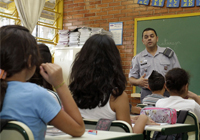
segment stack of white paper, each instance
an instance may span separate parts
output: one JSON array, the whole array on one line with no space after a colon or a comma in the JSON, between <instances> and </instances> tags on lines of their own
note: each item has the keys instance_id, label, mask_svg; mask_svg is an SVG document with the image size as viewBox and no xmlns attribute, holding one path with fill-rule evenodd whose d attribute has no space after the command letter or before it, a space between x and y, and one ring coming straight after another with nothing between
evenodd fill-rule
<instances>
[{"instance_id":1,"label":"stack of white paper","mask_svg":"<svg viewBox=\"0 0 200 140\"><path fill-rule=\"evenodd\" d=\"M69 45L68 43L69 47L71 47L78 46L79 42L80 34L79 32L70 32L69 35Z\"/></svg>"},{"instance_id":2,"label":"stack of white paper","mask_svg":"<svg viewBox=\"0 0 200 140\"><path fill-rule=\"evenodd\" d=\"M111 37L113 37L112 33L103 29L104 28L93 28L87 27L83 27L81 28L77 28L72 31L66 30L59 30L59 40L57 46L67 46L72 47L83 46L89 37L95 34L106 34L110 36Z\"/></svg>"},{"instance_id":3,"label":"stack of white paper","mask_svg":"<svg viewBox=\"0 0 200 140\"><path fill-rule=\"evenodd\" d=\"M82 46L84 45L86 41L91 35L91 28L85 27L80 28L82 29L78 29L78 30L80 33L79 45Z\"/></svg>"},{"instance_id":4,"label":"stack of white paper","mask_svg":"<svg viewBox=\"0 0 200 140\"><path fill-rule=\"evenodd\" d=\"M59 33L59 40L57 45L61 45L68 46L69 38L69 30L59 30L58 35Z\"/></svg>"}]
</instances>

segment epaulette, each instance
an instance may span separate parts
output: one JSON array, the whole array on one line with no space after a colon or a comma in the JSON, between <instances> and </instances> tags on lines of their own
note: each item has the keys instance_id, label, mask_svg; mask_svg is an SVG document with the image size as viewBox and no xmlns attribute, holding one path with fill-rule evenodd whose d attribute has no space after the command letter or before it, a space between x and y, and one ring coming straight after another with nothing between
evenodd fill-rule
<instances>
[{"instance_id":1,"label":"epaulette","mask_svg":"<svg viewBox=\"0 0 200 140\"><path fill-rule=\"evenodd\" d=\"M163 52L163 54L169 58L171 58L174 54L174 52L171 48L167 47Z\"/></svg>"}]
</instances>

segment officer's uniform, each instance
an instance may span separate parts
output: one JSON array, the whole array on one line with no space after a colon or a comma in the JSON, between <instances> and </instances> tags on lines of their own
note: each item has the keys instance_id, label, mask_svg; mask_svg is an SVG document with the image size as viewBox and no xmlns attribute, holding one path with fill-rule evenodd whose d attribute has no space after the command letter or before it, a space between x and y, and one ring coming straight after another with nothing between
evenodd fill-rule
<instances>
[{"instance_id":1,"label":"officer's uniform","mask_svg":"<svg viewBox=\"0 0 200 140\"><path fill-rule=\"evenodd\" d=\"M146 73L145 79L146 78L147 80L153 70L155 70L160 73L164 76L169 70L173 68L178 67L180 68L180 66L179 62L175 53L174 52L172 57L170 57L170 58L163 54L163 53L166 48L157 46L157 51L155 55L156 56L152 56L146 49L141 52L134 57L133 56L132 62L132 66L129 73L129 78L132 77L136 78L137 79L139 78ZM143 99L143 98L151 93L152 92L147 89L141 88L141 103Z\"/></svg>"}]
</instances>

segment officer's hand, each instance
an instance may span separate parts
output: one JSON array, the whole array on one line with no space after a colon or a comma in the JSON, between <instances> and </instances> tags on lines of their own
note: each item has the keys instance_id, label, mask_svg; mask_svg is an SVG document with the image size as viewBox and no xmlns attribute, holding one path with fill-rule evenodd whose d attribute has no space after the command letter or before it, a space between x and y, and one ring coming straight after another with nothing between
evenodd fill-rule
<instances>
[{"instance_id":1,"label":"officer's hand","mask_svg":"<svg viewBox=\"0 0 200 140\"><path fill-rule=\"evenodd\" d=\"M144 75L139 78L139 86L146 88L148 88L148 79L145 79L146 73L144 73Z\"/></svg>"}]
</instances>

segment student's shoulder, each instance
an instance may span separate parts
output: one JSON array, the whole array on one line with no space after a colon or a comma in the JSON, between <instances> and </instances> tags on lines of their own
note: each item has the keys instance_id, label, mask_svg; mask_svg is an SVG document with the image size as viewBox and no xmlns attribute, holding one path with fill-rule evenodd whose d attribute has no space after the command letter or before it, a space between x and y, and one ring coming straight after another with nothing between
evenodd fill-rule
<instances>
[{"instance_id":1,"label":"student's shoulder","mask_svg":"<svg viewBox=\"0 0 200 140\"><path fill-rule=\"evenodd\" d=\"M129 103L128 94L127 96L126 92L123 92L121 95L116 98L115 98L111 95L110 103L111 107L113 110L114 111L121 109L128 105Z\"/></svg>"},{"instance_id":2,"label":"student's shoulder","mask_svg":"<svg viewBox=\"0 0 200 140\"><path fill-rule=\"evenodd\" d=\"M31 89L38 90L40 90L44 88L34 83L29 82L25 82L25 86Z\"/></svg>"},{"instance_id":3,"label":"student's shoulder","mask_svg":"<svg viewBox=\"0 0 200 140\"><path fill-rule=\"evenodd\" d=\"M10 84L8 85L12 85L10 86L20 88L20 90L30 92L31 93L33 91L42 89L41 88L41 87L34 83L26 82L13 81L8 83Z\"/></svg>"},{"instance_id":4,"label":"student's shoulder","mask_svg":"<svg viewBox=\"0 0 200 140\"><path fill-rule=\"evenodd\" d=\"M120 96L119 95L115 101L115 103L120 104L125 103L129 100L128 96L126 92L123 92Z\"/></svg>"},{"instance_id":5,"label":"student's shoulder","mask_svg":"<svg viewBox=\"0 0 200 140\"><path fill-rule=\"evenodd\" d=\"M128 96L126 92L125 91L118 97L124 98L128 98Z\"/></svg>"},{"instance_id":6,"label":"student's shoulder","mask_svg":"<svg viewBox=\"0 0 200 140\"><path fill-rule=\"evenodd\" d=\"M168 100L168 98L160 98L162 99L158 99L156 103L156 106L162 105L162 104L167 102Z\"/></svg>"},{"instance_id":7,"label":"student's shoulder","mask_svg":"<svg viewBox=\"0 0 200 140\"><path fill-rule=\"evenodd\" d=\"M197 102L192 99L184 99L183 102L184 105L187 106L189 105L189 109L190 107L193 111L193 109L198 109L200 112L200 106Z\"/></svg>"},{"instance_id":8,"label":"student's shoulder","mask_svg":"<svg viewBox=\"0 0 200 140\"><path fill-rule=\"evenodd\" d=\"M33 93L33 95L38 96L38 95L41 96L41 94L44 95L42 94L46 95L44 94L48 95L49 94L47 90L44 88L34 83L26 82L25 87L26 85L26 88L30 90L31 93Z\"/></svg>"},{"instance_id":9,"label":"student's shoulder","mask_svg":"<svg viewBox=\"0 0 200 140\"><path fill-rule=\"evenodd\" d=\"M126 92L123 92L122 94L115 99L111 94L111 101L116 102L114 103L123 101L129 98L128 97L128 96Z\"/></svg>"},{"instance_id":10,"label":"student's shoulder","mask_svg":"<svg viewBox=\"0 0 200 140\"><path fill-rule=\"evenodd\" d=\"M199 105L195 100L191 99L184 99L184 102L191 105Z\"/></svg>"},{"instance_id":11,"label":"student's shoulder","mask_svg":"<svg viewBox=\"0 0 200 140\"><path fill-rule=\"evenodd\" d=\"M161 98L157 101L168 101L170 99L167 97L163 96L163 98Z\"/></svg>"}]
</instances>

